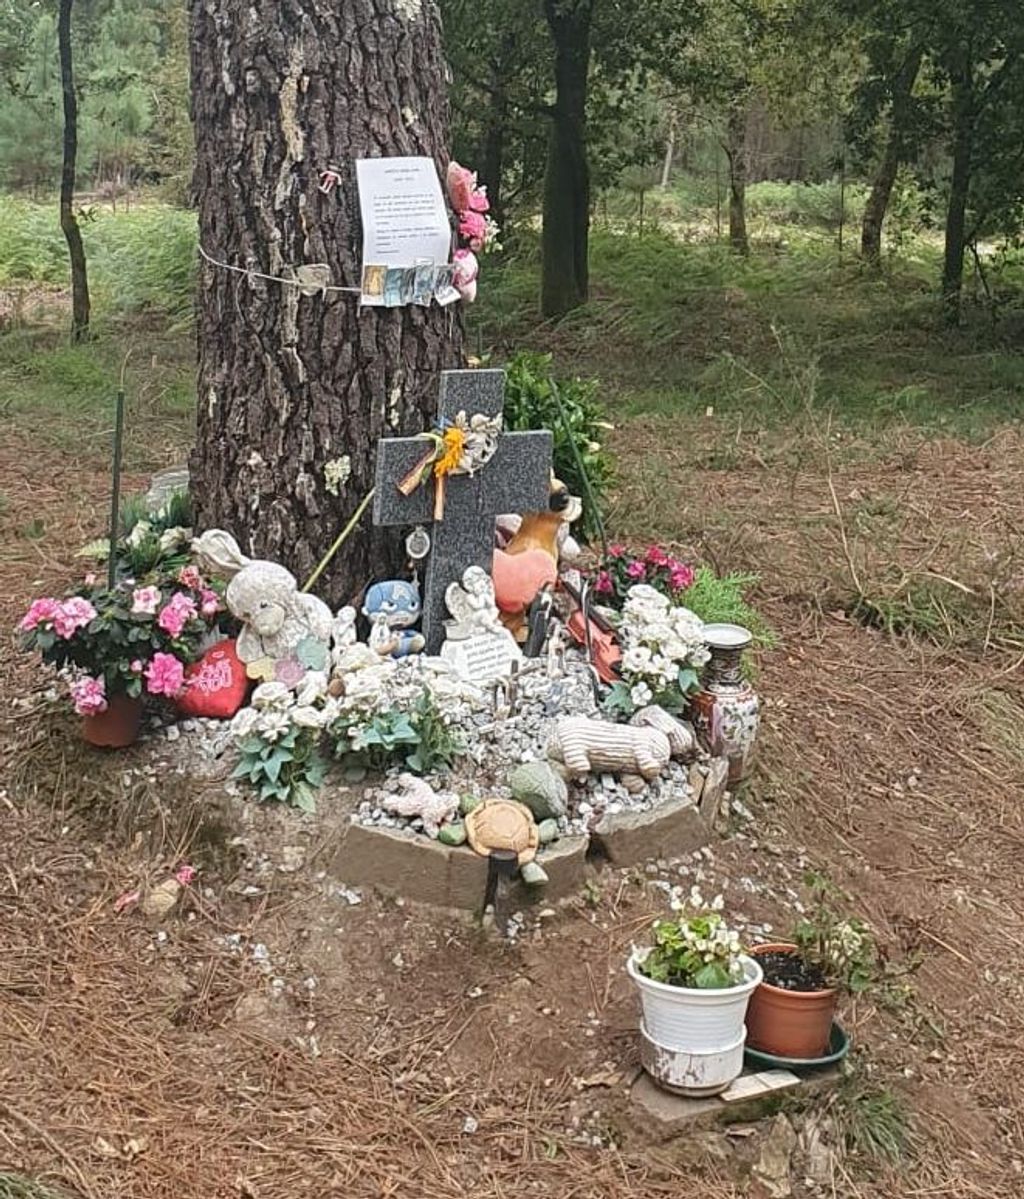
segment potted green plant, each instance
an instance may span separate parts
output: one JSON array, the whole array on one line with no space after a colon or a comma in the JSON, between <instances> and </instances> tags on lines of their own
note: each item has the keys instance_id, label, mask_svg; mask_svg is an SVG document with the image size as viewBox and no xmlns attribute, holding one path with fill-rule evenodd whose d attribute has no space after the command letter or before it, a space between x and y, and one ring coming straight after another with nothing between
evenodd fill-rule
<instances>
[{"instance_id":1,"label":"potted green plant","mask_svg":"<svg viewBox=\"0 0 1024 1199\"><path fill-rule=\"evenodd\" d=\"M137 587L129 580L111 589L98 585L92 577L64 598L42 597L34 600L19 625L23 649L38 651L44 663L57 667L66 680L74 708L82 718L83 738L98 746L123 747L132 743L139 733L144 696L174 697L183 690L185 665L195 660L221 605L215 592L206 587L194 568L183 568L177 580L167 585Z\"/></svg>"},{"instance_id":2,"label":"potted green plant","mask_svg":"<svg viewBox=\"0 0 1024 1199\"><path fill-rule=\"evenodd\" d=\"M827 1051L840 994L855 994L867 988L874 974L875 948L868 926L859 919L842 917L838 907L839 891L821 876L810 876L809 883L813 901L805 916L795 925L791 942L767 943L750 949L760 964L765 978L752 996L747 1017L748 1041L751 1047L776 1056L809 1061L822 1057Z\"/></svg>"},{"instance_id":3,"label":"potted green plant","mask_svg":"<svg viewBox=\"0 0 1024 1199\"><path fill-rule=\"evenodd\" d=\"M738 934L728 926L721 914L721 895L707 905L695 887L676 919L660 920L654 925L652 945L632 950L626 970L639 991L643 1013L641 1030L643 1066L659 1084L672 1091L692 1095L711 1095L723 1090L741 1073L745 1038L744 1020L749 997L763 977L757 961L742 952Z\"/></svg>"}]
</instances>

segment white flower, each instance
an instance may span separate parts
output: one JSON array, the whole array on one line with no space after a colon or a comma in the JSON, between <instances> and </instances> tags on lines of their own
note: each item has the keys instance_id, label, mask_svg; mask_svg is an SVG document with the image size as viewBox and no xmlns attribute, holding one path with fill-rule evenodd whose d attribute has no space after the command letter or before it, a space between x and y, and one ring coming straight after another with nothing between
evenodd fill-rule
<instances>
[{"instance_id":1,"label":"white flower","mask_svg":"<svg viewBox=\"0 0 1024 1199\"><path fill-rule=\"evenodd\" d=\"M630 698L634 705L639 708L646 706L653 700L653 693L648 685L642 682L635 683L630 691Z\"/></svg>"},{"instance_id":2,"label":"white flower","mask_svg":"<svg viewBox=\"0 0 1024 1199\"><path fill-rule=\"evenodd\" d=\"M273 681L262 683L254 690L251 701L252 706L261 711L274 708L283 708L289 706L293 700L292 692L282 683Z\"/></svg>"},{"instance_id":3,"label":"white flower","mask_svg":"<svg viewBox=\"0 0 1024 1199\"><path fill-rule=\"evenodd\" d=\"M300 705L292 709L289 715L293 724L305 728L319 729L323 727L325 722L325 715L323 711L310 705Z\"/></svg>"},{"instance_id":4,"label":"white flower","mask_svg":"<svg viewBox=\"0 0 1024 1199\"><path fill-rule=\"evenodd\" d=\"M127 538L127 544L133 548L138 548L148 536L152 529L151 523L147 520L139 520L134 526Z\"/></svg>"},{"instance_id":5,"label":"white flower","mask_svg":"<svg viewBox=\"0 0 1024 1199\"><path fill-rule=\"evenodd\" d=\"M642 674L652 662L652 654L650 649L645 646L631 646L623 655L622 662L622 669L631 674Z\"/></svg>"},{"instance_id":6,"label":"white flower","mask_svg":"<svg viewBox=\"0 0 1024 1199\"><path fill-rule=\"evenodd\" d=\"M308 671L296 690L295 701L299 706L311 705L326 695L328 684L327 673L320 671Z\"/></svg>"},{"instance_id":7,"label":"white flower","mask_svg":"<svg viewBox=\"0 0 1024 1199\"><path fill-rule=\"evenodd\" d=\"M159 535L159 547L162 553L169 554L189 544L192 538L192 529L180 526L176 526L167 529Z\"/></svg>"},{"instance_id":8,"label":"white flower","mask_svg":"<svg viewBox=\"0 0 1024 1199\"><path fill-rule=\"evenodd\" d=\"M254 707L245 707L240 710L231 721L231 733L238 738L244 738L253 732L260 718L259 712Z\"/></svg>"},{"instance_id":9,"label":"white flower","mask_svg":"<svg viewBox=\"0 0 1024 1199\"><path fill-rule=\"evenodd\" d=\"M270 710L263 713L259 722L259 731L266 740L273 742L277 740L288 732L291 726L291 722L288 715L281 711Z\"/></svg>"}]
</instances>

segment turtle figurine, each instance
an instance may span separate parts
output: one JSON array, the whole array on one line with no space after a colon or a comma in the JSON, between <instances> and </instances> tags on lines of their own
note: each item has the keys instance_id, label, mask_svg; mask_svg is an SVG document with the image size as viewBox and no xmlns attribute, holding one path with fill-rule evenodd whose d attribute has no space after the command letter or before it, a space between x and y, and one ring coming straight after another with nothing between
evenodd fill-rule
<instances>
[{"instance_id":1,"label":"turtle figurine","mask_svg":"<svg viewBox=\"0 0 1024 1199\"><path fill-rule=\"evenodd\" d=\"M517 801L501 799L489 799L477 805L465 816L465 825L469 844L476 853L486 857L496 850L511 850L517 854L520 867L533 861L539 844L539 830L530 809Z\"/></svg>"}]
</instances>

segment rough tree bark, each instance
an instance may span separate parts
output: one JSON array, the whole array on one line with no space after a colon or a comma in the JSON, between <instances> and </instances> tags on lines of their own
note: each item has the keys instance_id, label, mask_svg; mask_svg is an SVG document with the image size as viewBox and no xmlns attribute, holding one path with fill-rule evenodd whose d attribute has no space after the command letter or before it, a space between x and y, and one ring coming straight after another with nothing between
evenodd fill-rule
<instances>
[{"instance_id":1,"label":"rough tree bark","mask_svg":"<svg viewBox=\"0 0 1024 1199\"><path fill-rule=\"evenodd\" d=\"M58 20L58 39L63 105L63 156L59 204L60 222L68 247L72 286L72 341L79 341L87 336L90 318L90 303L86 259L80 231L73 209L77 159L77 100L75 91L71 37L72 0L60 0Z\"/></svg>"},{"instance_id":2,"label":"rough tree bark","mask_svg":"<svg viewBox=\"0 0 1024 1199\"><path fill-rule=\"evenodd\" d=\"M908 110L914 86L922 60L921 48L913 48L904 62L894 82L889 121L889 129L885 149L866 202L862 221L861 244L862 257L870 264L877 266L881 260L883 226L900 165L906 156Z\"/></svg>"},{"instance_id":3,"label":"rough tree bark","mask_svg":"<svg viewBox=\"0 0 1024 1199\"><path fill-rule=\"evenodd\" d=\"M328 263L333 285L358 286L362 240L353 160L360 157L411 155L432 156L444 178L448 157L448 129L440 21L434 0L352 0L327 6L314 0L191 0L191 62L200 240L205 252L223 262L286 278L300 263ZM372 486L377 439L422 431L433 423L441 369L462 365L462 327L459 312L437 306L360 309L357 295L337 292L306 297L295 288L202 263L198 291L198 430L191 466L197 526L232 531L245 551L281 561L303 580ZM369 580L400 567L399 537L374 530L366 514L316 588L335 605L352 597ZM342 179L329 196L318 190L320 172L337 165Z\"/></svg>"},{"instance_id":4,"label":"rough tree bark","mask_svg":"<svg viewBox=\"0 0 1024 1199\"><path fill-rule=\"evenodd\" d=\"M745 102L737 101L730 106L728 117L726 151L729 167L729 239L732 250L745 255L749 253L749 244L745 215L745 195L747 171L747 110Z\"/></svg>"},{"instance_id":5,"label":"rough tree bark","mask_svg":"<svg viewBox=\"0 0 1024 1199\"><path fill-rule=\"evenodd\" d=\"M951 325L958 324L960 317L965 238L966 212L971 180L974 127L974 88L971 47L968 43L963 47L950 77L953 124L952 145L952 167L945 225L944 258L942 285L942 301L945 319Z\"/></svg>"},{"instance_id":6,"label":"rough tree bark","mask_svg":"<svg viewBox=\"0 0 1024 1199\"><path fill-rule=\"evenodd\" d=\"M590 40L593 0L545 0L544 7L553 42L556 95L551 117L543 200L541 310L546 317L560 316L587 300L589 279L588 254L590 187L586 140L586 109L590 55Z\"/></svg>"}]
</instances>

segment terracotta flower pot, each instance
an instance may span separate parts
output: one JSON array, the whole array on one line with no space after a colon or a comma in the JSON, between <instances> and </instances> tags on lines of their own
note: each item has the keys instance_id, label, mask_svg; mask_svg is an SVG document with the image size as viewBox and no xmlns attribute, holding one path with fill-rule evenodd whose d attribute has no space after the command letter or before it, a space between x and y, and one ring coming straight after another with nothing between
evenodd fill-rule
<instances>
[{"instance_id":1,"label":"terracotta flower pot","mask_svg":"<svg viewBox=\"0 0 1024 1199\"><path fill-rule=\"evenodd\" d=\"M839 994L834 988L817 991L798 991L783 989L763 980L751 997L746 1017L748 1044L753 1048L781 1057L812 1059L822 1056L827 1049ZM767 953L797 953L796 945L788 943L771 943L755 946L750 951L752 956L759 957Z\"/></svg>"},{"instance_id":2,"label":"terracotta flower pot","mask_svg":"<svg viewBox=\"0 0 1024 1199\"><path fill-rule=\"evenodd\" d=\"M135 743L141 726L143 707L143 697L133 698L121 693L110 697L106 711L96 715L86 716L82 718L82 736L85 741L97 747L110 748L123 748Z\"/></svg>"}]
</instances>

